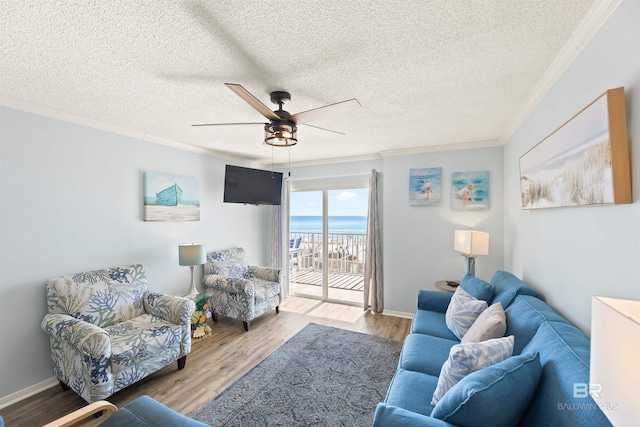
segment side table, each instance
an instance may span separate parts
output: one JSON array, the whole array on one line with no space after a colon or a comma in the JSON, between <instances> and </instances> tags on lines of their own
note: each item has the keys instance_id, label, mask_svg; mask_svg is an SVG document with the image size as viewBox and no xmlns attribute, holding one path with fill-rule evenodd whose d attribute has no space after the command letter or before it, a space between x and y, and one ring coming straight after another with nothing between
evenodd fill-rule
<instances>
[{"instance_id":1,"label":"side table","mask_svg":"<svg viewBox=\"0 0 640 427\"><path fill-rule=\"evenodd\" d=\"M457 286L450 286L446 280L436 281L435 286L440 290L450 292L454 292L457 288Z\"/></svg>"}]
</instances>

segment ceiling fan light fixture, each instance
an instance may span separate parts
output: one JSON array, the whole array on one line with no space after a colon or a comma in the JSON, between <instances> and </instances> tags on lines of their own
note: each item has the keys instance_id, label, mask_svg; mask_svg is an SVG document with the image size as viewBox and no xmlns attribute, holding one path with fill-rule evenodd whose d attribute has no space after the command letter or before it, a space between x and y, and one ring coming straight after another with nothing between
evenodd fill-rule
<instances>
[{"instance_id":1,"label":"ceiling fan light fixture","mask_svg":"<svg viewBox=\"0 0 640 427\"><path fill-rule=\"evenodd\" d=\"M294 124L274 123L265 125L265 137L264 142L269 145L276 147L289 147L297 144L297 129Z\"/></svg>"}]
</instances>

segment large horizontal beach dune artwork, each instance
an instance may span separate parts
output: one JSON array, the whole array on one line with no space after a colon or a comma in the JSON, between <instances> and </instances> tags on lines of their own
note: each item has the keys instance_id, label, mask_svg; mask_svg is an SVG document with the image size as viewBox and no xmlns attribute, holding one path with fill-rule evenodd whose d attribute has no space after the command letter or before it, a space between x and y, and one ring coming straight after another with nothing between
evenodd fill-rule
<instances>
[{"instance_id":1,"label":"large horizontal beach dune artwork","mask_svg":"<svg viewBox=\"0 0 640 427\"><path fill-rule=\"evenodd\" d=\"M520 158L520 176L522 208L529 209L620 204L632 202L624 91L623 87L609 90L594 101L550 135L537 144Z\"/></svg>"},{"instance_id":2,"label":"large horizontal beach dune artwork","mask_svg":"<svg viewBox=\"0 0 640 427\"><path fill-rule=\"evenodd\" d=\"M199 187L196 179L153 172L145 172L143 180L144 182L144 221L200 221L200 210Z\"/></svg>"}]
</instances>

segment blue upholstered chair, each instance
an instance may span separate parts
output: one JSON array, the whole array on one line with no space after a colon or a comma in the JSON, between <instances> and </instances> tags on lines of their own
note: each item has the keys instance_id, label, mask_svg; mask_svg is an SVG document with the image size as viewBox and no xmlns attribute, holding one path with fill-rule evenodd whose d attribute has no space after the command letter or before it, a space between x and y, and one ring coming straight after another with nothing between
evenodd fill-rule
<instances>
[{"instance_id":1,"label":"blue upholstered chair","mask_svg":"<svg viewBox=\"0 0 640 427\"><path fill-rule=\"evenodd\" d=\"M108 417L99 426L104 427L130 427L134 426L157 427L207 427L207 425L196 421L174 411L148 396L144 395L130 402L119 410L116 406L106 401L98 401L77 410L44 426L45 427L61 427L73 425L92 416L107 412L101 417Z\"/></svg>"},{"instance_id":2,"label":"blue upholstered chair","mask_svg":"<svg viewBox=\"0 0 640 427\"><path fill-rule=\"evenodd\" d=\"M281 300L281 270L276 268L252 266L248 265L244 248L235 248L214 252L208 252L204 271L203 284L206 293L210 295L210 308L213 320L217 322L217 316L222 315L243 321L244 329L249 332L251 320L273 309L278 313Z\"/></svg>"},{"instance_id":3,"label":"blue upholstered chair","mask_svg":"<svg viewBox=\"0 0 640 427\"><path fill-rule=\"evenodd\" d=\"M70 388L88 402L99 401L136 382L172 362L177 361L179 370L183 368L191 348L191 316L195 309L194 302L185 298L149 292L147 288L147 278L143 265L130 265L51 278L47 283L46 288L48 311L42 322L42 329L50 336L51 358L54 373L64 390Z\"/></svg>"}]
</instances>

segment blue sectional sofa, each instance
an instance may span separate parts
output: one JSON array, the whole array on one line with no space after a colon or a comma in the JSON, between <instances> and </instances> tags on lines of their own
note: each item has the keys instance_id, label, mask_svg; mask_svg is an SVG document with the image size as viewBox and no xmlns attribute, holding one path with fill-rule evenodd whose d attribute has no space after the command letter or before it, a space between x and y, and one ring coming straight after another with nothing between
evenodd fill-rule
<instances>
[{"instance_id":1,"label":"blue sectional sofa","mask_svg":"<svg viewBox=\"0 0 640 427\"><path fill-rule=\"evenodd\" d=\"M384 402L377 404L373 426L485 426L489 425L554 426L607 426L611 425L590 395L580 391L589 381L590 342L587 336L538 298L535 290L510 273L498 270L489 284L472 276L466 276L460 285L462 289L476 298L485 300L490 305L501 301L506 318L506 336L514 335L513 356L495 365L473 372L451 388L437 404L437 411L430 403L438 382L439 375L452 347L461 341L446 327L445 314L453 294L434 291L420 291L418 295L418 308L413 320L411 332L406 338L395 375L389 386Z\"/></svg>"}]
</instances>

